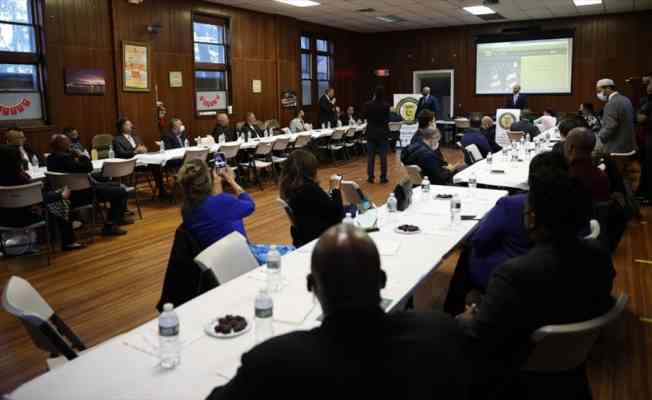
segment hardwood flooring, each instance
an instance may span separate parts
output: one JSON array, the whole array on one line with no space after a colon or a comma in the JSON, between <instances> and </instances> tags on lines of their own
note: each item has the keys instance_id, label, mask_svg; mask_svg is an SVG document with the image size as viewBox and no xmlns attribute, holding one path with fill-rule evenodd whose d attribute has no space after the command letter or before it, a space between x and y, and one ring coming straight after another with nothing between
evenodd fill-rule
<instances>
[{"instance_id":1,"label":"hardwood flooring","mask_svg":"<svg viewBox=\"0 0 652 400\"><path fill-rule=\"evenodd\" d=\"M178 206L147 201L144 208L144 219L129 227L129 235L117 238L100 238L86 249L72 253L56 253L48 267L42 259L0 260L0 284L3 288L10 275L18 275L30 281L66 322L80 335L87 345L94 346L157 316L154 307L159 298L174 231L181 221ZM652 399L652 324L640 319L652 316L652 264L636 262L635 260L652 260L652 226L645 222L652 220L652 210L647 208L642 221L632 222L614 258L618 274L615 283L616 291L625 291L631 296L626 315L603 336L591 355L589 365L590 377L595 400ZM45 355L34 346L21 324L7 312L0 312L0 393L7 393L20 384L46 371ZM253 243L291 243L287 218L277 204L278 189L270 183L262 190L252 189L257 207L255 214L246 220L246 229ZM332 173L341 173L347 180L356 180L375 203L383 203L399 175L403 175L398 161L393 155L390 159L390 185L366 184L366 160L359 158L338 165L324 164L318 177L324 186ZM425 309L442 303L457 256L454 252L417 291L416 308ZM460 160L460 153L445 149L449 161Z\"/></svg>"}]
</instances>

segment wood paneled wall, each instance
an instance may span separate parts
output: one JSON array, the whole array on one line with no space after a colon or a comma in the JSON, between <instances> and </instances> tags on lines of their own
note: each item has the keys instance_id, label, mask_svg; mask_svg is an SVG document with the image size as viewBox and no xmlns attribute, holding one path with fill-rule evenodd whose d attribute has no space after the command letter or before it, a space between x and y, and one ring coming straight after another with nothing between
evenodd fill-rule
<instances>
[{"instance_id":1,"label":"wood paneled wall","mask_svg":"<svg viewBox=\"0 0 652 400\"><path fill-rule=\"evenodd\" d=\"M535 21L481 25L366 35L361 36L356 60L361 78L358 88L358 101L362 101L376 84L383 84L389 93L411 93L413 89L413 70L455 69L455 115L473 111L492 112L506 100L503 96L475 96L475 35L499 33L505 28L516 28L528 26L538 26L545 30L575 29L573 80L572 95L549 95L529 96L529 107L538 113L548 106L559 111L576 111L581 102L591 101L597 105L599 101L595 97L595 82L602 77L612 77L627 95L634 90L624 83L626 78L652 71L652 36L650 32L651 11L627 14ZM377 68L389 68L392 75L388 78L375 78L371 72Z\"/></svg>"},{"instance_id":2,"label":"wood paneled wall","mask_svg":"<svg viewBox=\"0 0 652 400\"><path fill-rule=\"evenodd\" d=\"M87 146L95 134L115 132L115 121L120 116L128 117L135 123L137 132L150 148L159 135L156 117L154 83L158 88L159 99L167 106L169 116L182 118L192 135L205 134L214 127L214 117L197 117L195 113L192 32L193 13L223 17L229 20L231 33L231 99L233 107L232 122L241 121L247 111L252 111L262 120L276 118L286 125L294 113L294 109L282 109L280 105L280 90L293 89L300 96L298 53L300 32L319 33L333 40L337 50L335 61L336 76L340 76L339 69L350 69L353 64L349 44L353 33L308 23L286 17L261 13L195 0L146 0L143 4L135 5L122 0L44 0L45 54L49 126L27 130L28 139L41 151L46 151L50 135L66 126L77 126ZM152 91L146 93L122 91L122 44L124 40L149 43L151 58ZM105 71L107 82L106 94L102 96L73 96L64 94L64 71L68 68L100 68ZM352 79L337 83L339 101L345 105L351 102L353 92ZM183 88L169 88L169 71L182 71ZM262 93L252 93L253 79L262 80ZM160 33L147 32L147 25L160 24ZM307 109L308 118L316 118L317 113Z\"/></svg>"}]
</instances>

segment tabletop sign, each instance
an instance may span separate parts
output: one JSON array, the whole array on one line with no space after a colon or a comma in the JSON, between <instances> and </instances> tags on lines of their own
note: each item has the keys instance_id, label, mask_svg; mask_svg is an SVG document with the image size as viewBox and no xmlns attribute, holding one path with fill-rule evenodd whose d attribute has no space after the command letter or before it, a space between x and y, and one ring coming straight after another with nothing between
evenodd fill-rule
<instances>
[{"instance_id":1,"label":"tabletop sign","mask_svg":"<svg viewBox=\"0 0 652 400\"><path fill-rule=\"evenodd\" d=\"M521 109L498 109L496 113L496 143L502 147L508 147L511 143L507 132L510 130L512 124L520 120Z\"/></svg>"}]
</instances>

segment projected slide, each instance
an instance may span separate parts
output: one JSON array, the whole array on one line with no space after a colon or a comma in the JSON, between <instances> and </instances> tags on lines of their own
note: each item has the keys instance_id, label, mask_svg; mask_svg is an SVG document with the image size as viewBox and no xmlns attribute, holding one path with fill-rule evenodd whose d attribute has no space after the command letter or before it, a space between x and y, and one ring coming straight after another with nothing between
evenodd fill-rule
<instances>
[{"instance_id":1,"label":"projected slide","mask_svg":"<svg viewBox=\"0 0 652 400\"><path fill-rule=\"evenodd\" d=\"M571 93L572 57L572 38L557 39L486 43L477 43L476 72L476 94L505 94L512 93L512 88L517 82L521 84L523 93Z\"/></svg>"}]
</instances>

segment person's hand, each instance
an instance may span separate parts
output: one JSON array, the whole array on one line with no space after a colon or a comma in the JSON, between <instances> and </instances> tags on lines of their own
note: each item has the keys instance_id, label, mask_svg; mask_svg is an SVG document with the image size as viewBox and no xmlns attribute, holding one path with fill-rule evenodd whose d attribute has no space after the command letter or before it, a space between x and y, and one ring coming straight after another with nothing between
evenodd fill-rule
<instances>
[{"instance_id":1,"label":"person's hand","mask_svg":"<svg viewBox=\"0 0 652 400\"><path fill-rule=\"evenodd\" d=\"M332 104L335 105L336 103L336 98L333 98L332 100Z\"/></svg>"},{"instance_id":2,"label":"person's hand","mask_svg":"<svg viewBox=\"0 0 652 400\"><path fill-rule=\"evenodd\" d=\"M64 186L61 192L61 194L62 198L67 200L69 199L71 194L71 190L66 186Z\"/></svg>"},{"instance_id":3,"label":"person's hand","mask_svg":"<svg viewBox=\"0 0 652 400\"><path fill-rule=\"evenodd\" d=\"M330 191L334 190L335 189L339 190L341 186L342 177L338 175L332 175L330 178Z\"/></svg>"},{"instance_id":4,"label":"person's hand","mask_svg":"<svg viewBox=\"0 0 652 400\"><path fill-rule=\"evenodd\" d=\"M227 166L219 171L218 173L221 178L231 185L235 184L235 175L232 169Z\"/></svg>"},{"instance_id":5,"label":"person's hand","mask_svg":"<svg viewBox=\"0 0 652 400\"><path fill-rule=\"evenodd\" d=\"M470 321L474 319L477 312L477 306L474 302L473 304L469 305L466 306L465 312L456 316L456 319L464 321Z\"/></svg>"},{"instance_id":6,"label":"person's hand","mask_svg":"<svg viewBox=\"0 0 652 400\"><path fill-rule=\"evenodd\" d=\"M135 151L138 154L146 153L147 152L147 148L143 145L138 145Z\"/></svg>"},{"instance_id":7,"label":"person's hand","mask_svg":"<svg viewBox=\"0 0 652 400\"><path fill-rule=\"evenodd\" d=\"M84 154L80 151L77 149L71 149L70 151L74 159L75 158L79 158L83 156Z\"/></svg>"}]
</instances>

